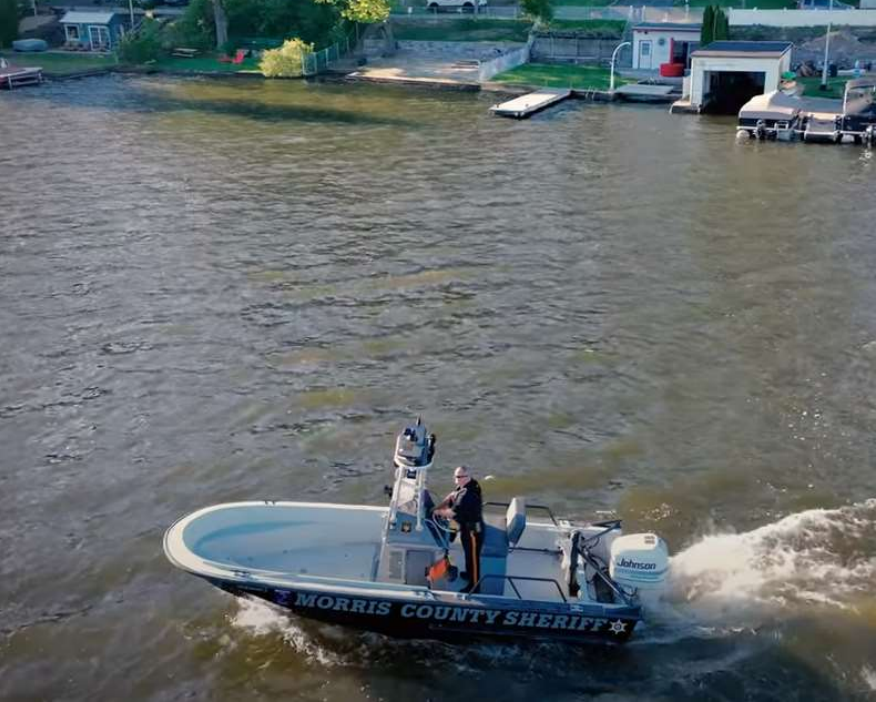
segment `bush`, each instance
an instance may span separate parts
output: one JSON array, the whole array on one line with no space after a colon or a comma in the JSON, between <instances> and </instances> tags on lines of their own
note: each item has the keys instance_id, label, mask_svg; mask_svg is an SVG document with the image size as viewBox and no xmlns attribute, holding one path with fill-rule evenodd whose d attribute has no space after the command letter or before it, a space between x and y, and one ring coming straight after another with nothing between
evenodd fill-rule
<instances>
[{"instance_id":1,"label":"bush","mask_svg":"<svg viewBox=\"0 0 876 702\"><path fill-rule=\"evenodd\" d=\"M553 19L554 11L552 0L522 0L521 5L525 14L535 19L538 19L544 22L549 22Z\"/></svg>"},{"instance_id":2,"label":"bush","mask_svg":"<svg viewBox=\"0 0 876 702\"><path fill-rule=\"evenodd\" d=\"M172 24L169 29L169 41L172 45L198 49L205 51L212 49L216 41L214 12L211 0L191 0L183 16Z\"/></svg>"},{"instance_id":3,"label":"bush","mask_svg":"<svg viewBox=\"0 0 876 702\"><path fill-rule=\"evenodd\" d=\"M146 19L136 32L127 34L120 42L118 53L120 60L125 63L140 64L155 60L160 56L162 48L161 39L161 29L157 21Z\"/></svg>"},{"instance_id":4,"label":"bush","mask_svg":"<svg viewBox=\"0 0 876 702\"><path fill-rule=\"evenodd\" d=\"M267 77L298 77L304 74L304 55L313 51L314 46L296 38L285 42L281 48L264 52L259 66L262 73Z\"/></svg>"},{"instance_id":5,"label":"bush","mask_svg":"<svg viewBox=\"0 0 876 702\"><path fill-rule=\"evenodd\" d=\"M18 38L19 12L18 0L0 0L0 48L10 48L14 40Z\"/></svg>"}]
</instances>

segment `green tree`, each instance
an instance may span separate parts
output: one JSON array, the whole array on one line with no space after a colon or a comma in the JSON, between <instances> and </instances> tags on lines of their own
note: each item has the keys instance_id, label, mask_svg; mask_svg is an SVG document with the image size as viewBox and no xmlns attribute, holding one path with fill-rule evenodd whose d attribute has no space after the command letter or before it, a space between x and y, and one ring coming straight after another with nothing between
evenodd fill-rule
<instances>
[{"instance_id":1,"label":"green tree","mask_svg":"<svg viewBox=\"0 0 876 702\"><path fill-rule=\"evenodd\" d=\"M552 0L522 0L521 5L525 14L535 19L540 20L545 23L549 23L553 19L554 11Z\"/></svg>"},{"instance_id":2,"label":"green tree","mask_svg":"<svg viewBox=\"0 0 876 702\"><path fill-rule=\"evenodd\" d=\"M19 9L18 0L0 0L0 48L7 48L11 47L13 41L18 38L19 14Z\"/></svg>"},{"instance_id":3,"label":"green tree","mask_svg":"<svg viewBox=\"0 0 876 702\"><path fill-rule=\"evenodd\" d=\"M353 22L366 23L372 23L381 22L385 20L389 17L390 11L389 3L385 0L347 0L346 5L341 11L341 16Z\"/></svg>"},{"instance_id":4,"label":"green tree","mask_svg":"<svg viewBox=\"0 0 876 702\"><path fill-rule=\"evenodd\" d=\"M304 56L313 51L314 46L296 38L287 41L278 49L269 50L264 52L259 66L264 75L271 78L280 77L298 77L304 73Z\"/></svg>"},{"instance_id":5,"label":"green tree","mask_svg":"<svg viewBox=\"0 0 876 702\"><path fill-rule=\"evenodd\" d=\"M716 13L713 36L715 41L729 39L729 20L727 14L720 7L716 7Z\"/></svg>"},{"instance_id":6,"label":"green tree","mask_svg":"<svg viewBox=\"0 0 876 702\"><path fill-rule=\"evenodd\" d=\"M157 59L161 53L162 47L161 29L159 23L146 18L135 33L129 33L121 40L118 51L120 60L125 63L142 64Z\"/></svg>"},{"instance_id":7,"label":"green tree","mask_svg":"<svg viewBox=\"0 0 876 702\"><path fill-rule=\"evenodd\" d=\"M170 30L170 39L172 44L205 50L209 49L214 45L215 37L215 20L212 0L191 0L182 17L174 22Z\"/></svg>"},{"instance_id":8,"label":"green tree","mask_svg":"<svg viewBox=\"0 0 876 702\"><path fill-rule=\"evenodd\" d=\"M701 31L700 44L703 48L714 41L714 8L710 5L705 8L703 15Z\"/></svg>"}]
</instances>

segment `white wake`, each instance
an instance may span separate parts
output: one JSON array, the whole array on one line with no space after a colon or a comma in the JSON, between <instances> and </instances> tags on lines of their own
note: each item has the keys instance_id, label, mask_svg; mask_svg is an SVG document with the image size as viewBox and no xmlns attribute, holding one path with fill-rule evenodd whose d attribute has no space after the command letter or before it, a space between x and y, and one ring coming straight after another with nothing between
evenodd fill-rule
<instances>
[{"instance_id":1,"label":"white wake","mask_svg":"<svg viewBox=\"0 0 876 702\"><path fill-rule=\"evenodd\" d=\"M815 605L850 608L860 596L872 591L876 567L876 498L838 509L815 509L793 514L748 532L707 535L671 559L669 584L664 600L695 615L699 621L746 624L748 614L773 612Z\"/></svg>"}]
</instances>

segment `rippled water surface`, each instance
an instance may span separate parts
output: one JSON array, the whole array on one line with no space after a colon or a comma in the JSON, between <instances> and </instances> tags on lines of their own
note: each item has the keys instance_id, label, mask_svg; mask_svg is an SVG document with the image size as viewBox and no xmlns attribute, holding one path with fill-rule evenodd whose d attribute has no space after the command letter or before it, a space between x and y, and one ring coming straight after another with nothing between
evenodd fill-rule
<instances>
[{"instance_id":1,"label":"rippled water surface","mask_svg":"<svg viewBox=\"0 0 876 702\"><path fill-rule=\"evenodd\" d=\"M735 142L732 120L669 116L664 109L570 103L522 123L489 117L490 96L356 86L103 77L0 94L0 698L12 700L300 699L305 700L866 700L876 696L876 481L874 470L876 315L874 157L861 148ZM631 645L621 649L403 643L306 623L256 604L240 603L169 566L160 548L163 531L176 517L208 503L247 498L294 498L382 504L394 432L416 412L440 435L438 481L450 487L450 467L465 460L482 476L490 499L523 494L573 517L614 514L666 536L675 554L669 598Z\"/></svg>"}]
</instances>

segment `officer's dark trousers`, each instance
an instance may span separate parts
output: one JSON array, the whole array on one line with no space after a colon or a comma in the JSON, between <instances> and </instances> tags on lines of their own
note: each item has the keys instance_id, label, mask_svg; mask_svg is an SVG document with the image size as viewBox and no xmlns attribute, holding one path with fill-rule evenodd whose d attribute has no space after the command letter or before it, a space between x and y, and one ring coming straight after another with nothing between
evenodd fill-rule
<instances>
[{"instance_id":1,"label":"officer's dark trousers","mask_svg":"<svg viewBox=\"0 0 876 702\"><path fill-rule=\"evenodd\" d=\"M481 566L481 553L483 545L483 525L479 523L473 524L465 524L461 525L460 536L465 556L465 565L469 580L466 589L473 590L482 577Z\"/></svg>"}]
</instances>

